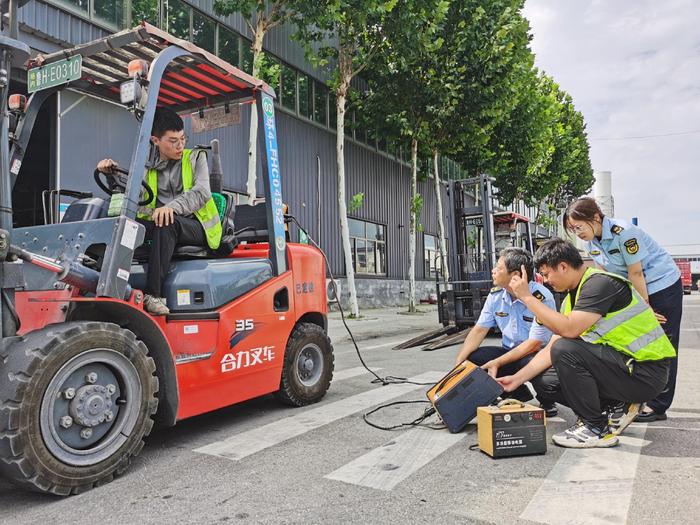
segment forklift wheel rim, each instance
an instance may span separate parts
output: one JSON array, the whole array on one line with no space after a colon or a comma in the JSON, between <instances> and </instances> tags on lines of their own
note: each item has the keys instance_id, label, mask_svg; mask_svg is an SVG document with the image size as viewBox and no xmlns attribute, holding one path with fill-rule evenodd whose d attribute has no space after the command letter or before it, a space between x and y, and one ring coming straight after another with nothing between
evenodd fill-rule
<instances>
[{"instance_id":1,"label":"forklift wheel rim","mask_svg":"<svg viewBox=\"0 0 700 525\"><path fill-rule=\"evenodd\" d=\"M312 387L316 385L321 377L323 372L323 353L320 347L314 343L308 343L302 347L298 355L296 371L299 382L306 387Z\"/></svg>"},{"instance_id":2,"label":"forklift wheel rim","mask_svg":"<svg viewBox=\"0 0 700 525\"><path fill-rule=\"evenodd\" d=\"M138 372L133 363L122 353L106 348L95 348L81 353L67 361L54 375L46 388L42 399L40 415L40 428L44 443L53 456L60 461L73 466L84 467L96 464L107 459L117 452L133 431L139 416L142 390ZM92 438L86 439L87 448L75 448L61 436L65 433L58 421L67 414L61 402L65 397L64 393L70 382L74 382L76 376L85 376L105 366L111 371L117 382L114 400L118 397L126 401L122 404L114 403L115 417L110 421L105 421L91 428L91 432L98 430L96 439ZM101 385L103 380L99 375L95 385Z\"/></svg>"}]
</instances>

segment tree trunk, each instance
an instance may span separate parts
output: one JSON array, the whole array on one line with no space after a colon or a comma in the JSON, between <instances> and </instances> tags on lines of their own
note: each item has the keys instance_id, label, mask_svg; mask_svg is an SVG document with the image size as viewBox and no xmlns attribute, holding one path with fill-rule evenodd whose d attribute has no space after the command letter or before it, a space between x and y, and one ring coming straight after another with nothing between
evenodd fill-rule
<instances>
[{"instance_id":1,"label":"tree trunk","mask_svg":"<svg viewBox=\"0 0 700 525\"><path fill-rule=\"evenodd\" d=\"M341 48L339 54L339 63L340 81L336 93L337 134L336 139L337 172L338 180L338 203L342 242L343 247L348 289L350 297L350 305L351 315L359 317L359 308L355 284L352 252L350 241L346 201L345 180L344 145L344 123L346 98L352 76L352 59Z\"/></svg>"},{"instance_id":2,"label":"tree trunk","mask_svg":"<svg viewBox=\"0 0 700 525\"><path fill-rule=\"evenodd\" d=\"M257 158L258 126L258 120L257 105L257 101L251 105L249 129L248 156L248 170L246 188L248 195L248 203L252 205L256 197ZM258 78L262 53L263 41L265 34L264 18L260 16L257 21L253 39L252 49L253 53L253 63L251 75L255 78Z\"/></svg>"},{"instance_id":3,"label":"tree trunk","mask_svg":"<svg viewBox=\"0 0 700 525\"><path fill-rule=\"evenodd\" d=\"M442 198L440 183L438 160L438 150L434 148L433 153L434 181L434 185L436 196L437 210L439 230L438 231L438 240L441 264L441 271L445 281L449 281L449 270L447 258L447 253L445 241L445 233L443 213Z\"/></svg>"},{"instance_id":4,"label":"tree trunk","mask_svg":"<svg viewBox=\"0 0 700 525\"><path fill-rule=\"evenodd\" d=\"M411 145L411 200L409 224L409 298L408 311L412 313L416 311L415 258L416 260L416 229L417 219L415 205L415 201L417 194L417 157L418 141L414 136Z\"/></svg>"}]
</instances>

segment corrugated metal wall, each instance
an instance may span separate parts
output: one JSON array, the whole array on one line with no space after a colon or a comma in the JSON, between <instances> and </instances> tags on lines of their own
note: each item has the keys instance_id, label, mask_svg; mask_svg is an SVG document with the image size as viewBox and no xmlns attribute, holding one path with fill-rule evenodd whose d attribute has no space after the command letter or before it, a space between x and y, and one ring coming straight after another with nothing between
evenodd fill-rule
<instances>
[{"instance_id":1,"label":"corrugated metal wall","mask_svg":"<svg viewBox=\"0 0 700 525\"><path fill-rule=\"evenodd\" d=\"M337 198L337 175L334 134L319 127L278 110L277 116L284 198L291 211L328 254L334 274L345 274L340 237ZM352 215L357 218L383 224L387 229L387 269L389 278L401 279L408 275L409 168L383 155L346 140L346 193L348 200L354 193L365 193L364 205ZM89 189L97 195L102 194L91 179L96 162L105 157L115 158L121 165L128 166L135 140L135 122L132 116L121 108L89 98L83 99L61 118L61 186L70 189ZM191 136L189 145L206 144L213 138L220 139L225 177L225 187L241 192L245 191L248 108L244 107L241 113L241 124ZM424 226L425 233L437 234L437 224L435 198L432 181L419 182L419 189L425 200L420 221ZM423 237L420 231L417 235L416 256L417 278L423 278ZM65 111L82 97L75 93L63 92L60 110ZM258 179L258 192L262 195L262 180ZM186 119L186 130L191 127Z\"/></svg>"}]
</instances>

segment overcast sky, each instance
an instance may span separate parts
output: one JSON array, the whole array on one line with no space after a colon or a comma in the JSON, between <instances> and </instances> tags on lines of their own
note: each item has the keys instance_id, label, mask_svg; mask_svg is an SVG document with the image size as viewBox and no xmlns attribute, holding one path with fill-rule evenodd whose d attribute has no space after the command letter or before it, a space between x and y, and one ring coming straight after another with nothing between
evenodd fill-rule
<instances>
[{"instance_id":1,"label":"overcast sky","mask_svg":"<svg viewBox=\"0 0 700 525\"><path fill-rule=\"evenodd\" d=\"M640 225L661 244L700 243L700 73L700 0L527 0L524 12L532 28L532 48L536 56L536 65L554 78L573 98L577 109L583 113L591 146L591 159L594 170L611 170L616 217L628 220L636 216ZM662 137L642 138L650 135L669 135Z\"/></svg>"}]
</instances>

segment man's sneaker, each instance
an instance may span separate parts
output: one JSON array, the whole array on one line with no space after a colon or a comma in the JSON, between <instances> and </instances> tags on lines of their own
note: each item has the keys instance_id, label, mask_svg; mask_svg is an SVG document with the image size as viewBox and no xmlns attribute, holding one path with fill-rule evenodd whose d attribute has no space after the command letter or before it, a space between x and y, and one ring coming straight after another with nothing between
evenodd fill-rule
<instances>
[{"instance_id":1,"label":"man's sneaker","mask_svg":"<svg viewBox=\"0 0 700 525\"><path fill-rule=\"evenodd\" d=\"M153 315L166 315L170 313L169 309L166 305L164 298L155 297L150 295L145 295L144 300L144 307L146 311Z\"/></svg>"},{"instance_id":2,"label":"man's sneaker","mask_svg":"<svg viewBox=\"0 0 700 525\"><path fill-rule=\"evenodd\" d=\"M641 406L640 403L628 403L622 402L609 408L608 413L609 428L614 436L620 435L624 429L632 423L639 412Z\"/></svg>"},{"instance_id":3,"label":"man's sneaker","mask_svg":"<svg viewBox=\"0 0 700 525\"><path fill-rule=\"evenodd\" d=\"M544 409L545 414L548 418L552 418L558 416L558 409L555 402L540 402L540 408Z\"/></svg>"},{"instance_id":4,"label":"man's sneaker","mask_svg":"<svg viewBox=\"0 0 700 525\"><path fill-rule=\"evenodd\" d=\"M610 432L608 428L601 431L588 426L583 421L579 420L575 424L565 431L552 436L552 440L555 444L563 447L572 448L612 447L618 444L618 438Z\"/></svg>"}]
</instances>

